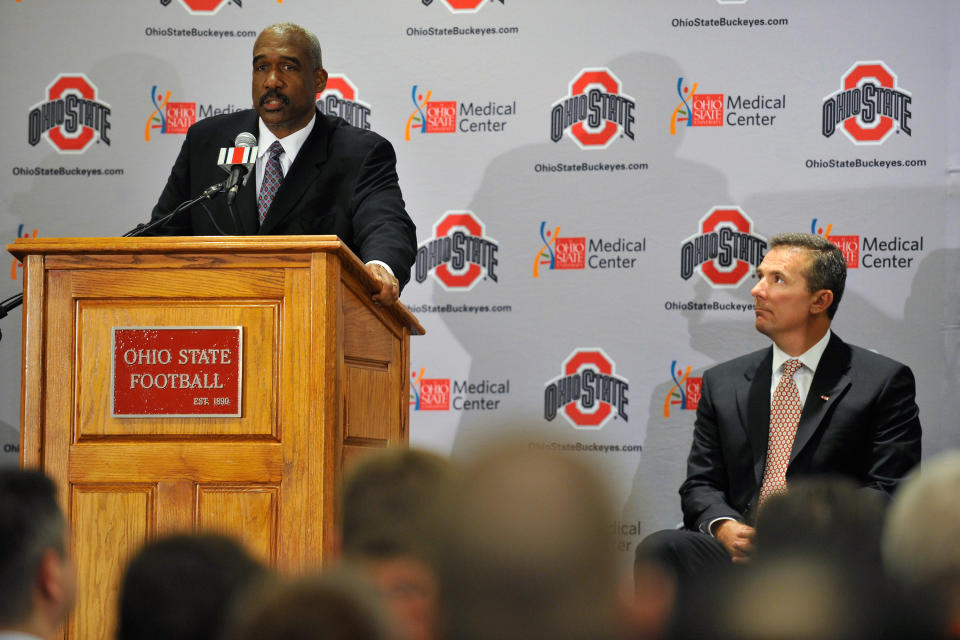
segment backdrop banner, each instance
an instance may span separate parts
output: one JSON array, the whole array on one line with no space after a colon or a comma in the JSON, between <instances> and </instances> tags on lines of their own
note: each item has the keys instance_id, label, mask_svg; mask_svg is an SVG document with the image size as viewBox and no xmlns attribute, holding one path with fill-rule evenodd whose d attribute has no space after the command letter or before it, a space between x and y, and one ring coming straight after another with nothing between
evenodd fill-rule
<instances>
[{"instance_id":1,"label":"backdrop banner","mask_svg":"<svg viewBox=\"0 0 960 640\"><path fill-rule=\"evenodd\" d=\"M950 0L883 1L815 0L772 2L761 0L355 0L346 3L305 0L3 0L0 9L9 92L0 105L0 233L7 243L19 237L119 236L150 216L189 126L200 119L250 107L251 50L255 37L268 24L291 20L318 33L330 81L317 106L389 138L397 152L401 186L418 234L418 259L402 299L429 332L411 341L411 444L463 458L494 434L523 433L531 448L568 449L599 464L617 493L619 520L611 523L626 565L642 536L680 522L679 496L704 369L770 343L755 329L750 290L770 237L786 231L817 232L841 246L850 271L834 329L843 339L908 363L916 376L926 456L960 444L960 273L958 8ZM18 464L22 314L19 308L0 322L0 464ZM0 297L22 291L22 266L8 256Z\"/></svg>"}]
</instances>

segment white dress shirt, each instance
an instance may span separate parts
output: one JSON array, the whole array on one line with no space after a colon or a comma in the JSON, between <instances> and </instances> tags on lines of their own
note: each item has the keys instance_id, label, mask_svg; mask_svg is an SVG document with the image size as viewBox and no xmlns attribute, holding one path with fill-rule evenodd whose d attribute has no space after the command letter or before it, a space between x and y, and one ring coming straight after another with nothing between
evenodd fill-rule
<instances>
[{"instance_id":1,"label":"white dress shirt","mask_svg":"<svg viewBox=\"0 0 960 640\"><path fill-rule=\"evenodd\" d=\"M824 336L816 343L800 356L790 356L773 343L773 357L770 396L772 406L772 399L776 388L782 377L784 363L791 359L799 359L803 365L794 373L793 378L798 389L801 405L803 407L811 385L813 377L831 336L831 331L828 329Z\"/></svg>"}]
</instances>

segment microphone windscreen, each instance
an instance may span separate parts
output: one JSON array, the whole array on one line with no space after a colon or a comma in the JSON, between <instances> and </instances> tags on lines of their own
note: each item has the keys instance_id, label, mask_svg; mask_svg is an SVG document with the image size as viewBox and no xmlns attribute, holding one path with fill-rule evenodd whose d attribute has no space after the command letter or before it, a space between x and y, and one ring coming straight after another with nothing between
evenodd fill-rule
<instances>
[{"instance_id":1,"label":"microphone windscreen","mask_svg":"<svg viewBox=\"0 0 960 640\"><path fill-rule=\"evenodd\" d=\"M234 147L251 147L257 145L257 140L255 136L251 133L247 132L240 132L236 137L234 141Z\"/></svg>"}]
</instances>

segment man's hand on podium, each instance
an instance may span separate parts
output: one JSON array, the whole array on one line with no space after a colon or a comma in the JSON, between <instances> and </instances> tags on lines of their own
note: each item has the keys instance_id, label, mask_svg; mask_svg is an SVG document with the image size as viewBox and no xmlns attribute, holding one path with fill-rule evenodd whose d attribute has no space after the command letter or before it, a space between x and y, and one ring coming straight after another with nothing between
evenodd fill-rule
<instances>
[{"instance_id":1,"label":"man's hand on podium","mask_svg":"<svg viewBox=\"0 0 960 640\"><path fill-rule=\"evenodd\" d=\"M369 272L380 284L380 288L379 292L373 295L373 300L378 303L384 306L389 306L397 302L399 295L399 284L397 279L385 268L381 264L372 263L366 265Z\"/></svg>"}]
</instances>

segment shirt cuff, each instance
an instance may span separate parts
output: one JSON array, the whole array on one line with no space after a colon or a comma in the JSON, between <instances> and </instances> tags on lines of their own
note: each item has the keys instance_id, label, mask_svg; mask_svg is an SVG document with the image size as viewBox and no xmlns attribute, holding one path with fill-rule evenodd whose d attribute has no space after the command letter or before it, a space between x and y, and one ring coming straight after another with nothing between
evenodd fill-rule
<instances>
[{"instance_id":1,"label":"shirt cuff","mask_svg":"<svg viewBox=\"0 0 960 640\"><path fill-rule=\"evenodd\" d=\"M703 528L702 533L706 533L712 537L715 537L713 533L713 528L714 524L724 520L735 520L734 518L725 516L723 517L719 517L712 520L707 523L702 524L701 527Z\"/></svg>"},{"instance_id":2,"label":"shirt cuff","mask_svg":"<svg viewBox=\"0 0 960 640\"><path fill-rule=\"evenodd\" d=\"M396 277L394 273L389 265L382 261L376 260L371 260L365 263L367 266L375 264L381 266L387 270L391 276Z\"/></svg>"}]
</instances>

